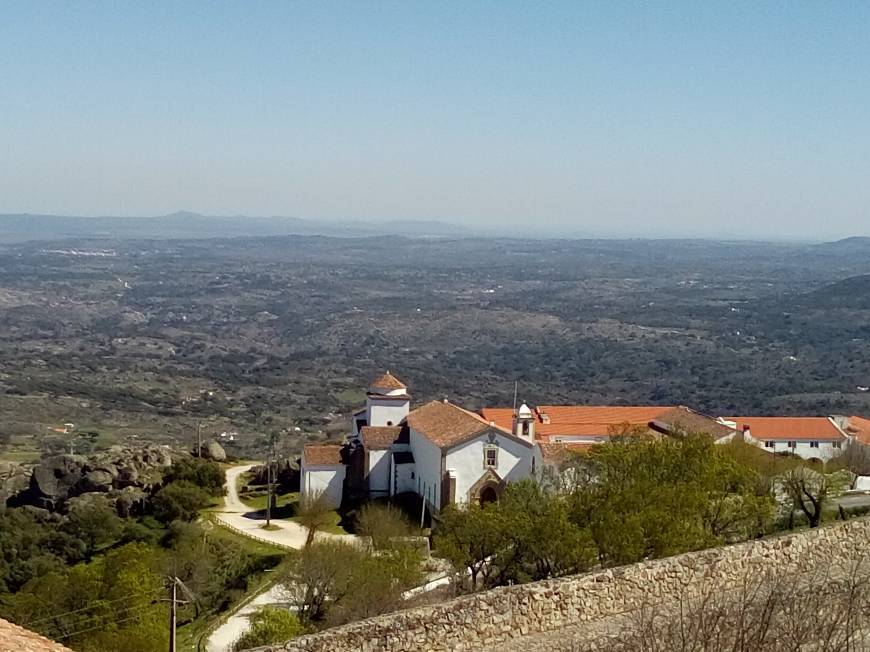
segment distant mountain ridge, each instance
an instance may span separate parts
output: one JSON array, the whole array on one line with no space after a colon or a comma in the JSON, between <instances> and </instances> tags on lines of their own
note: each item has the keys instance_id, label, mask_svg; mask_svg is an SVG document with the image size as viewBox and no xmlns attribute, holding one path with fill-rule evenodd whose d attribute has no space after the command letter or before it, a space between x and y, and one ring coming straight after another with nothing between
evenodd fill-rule
<instances>
[{"instance_id":1,"label":"distant mountain ridge","mask_svg":"<svg viewBox=\"0 0 870 652\"><path fill-rule=\"evenodd\" d=\"M870 309L870 275L857 275L832 283L802 295L800 304L809 307L818 309L847 308L862 310ZM870 246L870 238L867 245Z\"/></svg>"},{"instance_id":2,"label":"distant mountain ridge","mask_svg":"<svg viewBox=\"0 0 870 652\"><path fill-rule=\"evenodd\" d=\"M207 216L189 211L179 211L168 215L149 217L129 217L107 216L91 217L30 214L0 214L0 241L47 240L82 237L155 238L195 238L249 236L314 235L356 237L386 235L398 235L414 237L472 236L471 230L461 226L437 221L347 222L318 221L294 217Z\"/></svg>"}]
</instances>

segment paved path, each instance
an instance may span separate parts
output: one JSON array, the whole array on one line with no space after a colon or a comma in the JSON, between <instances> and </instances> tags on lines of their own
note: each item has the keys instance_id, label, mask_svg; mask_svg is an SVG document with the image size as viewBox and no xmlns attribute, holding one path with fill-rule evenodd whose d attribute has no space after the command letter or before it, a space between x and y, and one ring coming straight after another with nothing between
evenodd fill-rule
<instances>
[{"instance_id":1,"label":"paved path","mask_svg":"<svg viewBox=\"0 0 870 652\"><path fill-rule=\"evenodd\" d=\"M280 585L273 585L246 603L229 617L224 623L211 632L206 643L206 652L229 652L233 643L249 629L249 616L262 606L273 605L284 605L288 603L287 591Z\"/></svg>"},{"instance_id":2,"label":"paved path","mask_svg":"<svg viewBox=\"0 0 870 652\"><path fill-rule=\"evenodd\" d=\"M292 521L284 519L272 519L271 523L279 529L273 530L266 530L261 527L265 521L265 517L245 505L239 497L237 490L237 478L252 468L254 464L230 467L226 472L225 495L225 506L223 510L214 514L220 521L242 534L258 540L289 548L300 549L304 547L307 537L307 529ZM338 535L327 533L317 533L316 540L337 539L349 542L355 541L355 537L348 535Z\"/></svg>"},{"instance_id":3,"label":"paved path","mask_svg":"<svg viewBox=\"0 0 870 652\"><path fill-rule=\"evenodd\" d=\"M288 548L300 549L304 546L307 536L307 529L292 521L281 519L272 519L272 524L280 528L276 530L262 530L265 518L242 502L237 492L237 478L252 468L254 464L230 467L226 473L224 510L213 513L219 521L241 534L257 540ZM265 590L244 604L223 623L210 633L206 645L207 652L229 652L233 643L249 628L249 615L259 607L272 604L286 604L288 595L285 588L278 584ZM316 540L339 539L350 542L356 540L354 536L317 533Z\"/></svg>"}]
</instances>

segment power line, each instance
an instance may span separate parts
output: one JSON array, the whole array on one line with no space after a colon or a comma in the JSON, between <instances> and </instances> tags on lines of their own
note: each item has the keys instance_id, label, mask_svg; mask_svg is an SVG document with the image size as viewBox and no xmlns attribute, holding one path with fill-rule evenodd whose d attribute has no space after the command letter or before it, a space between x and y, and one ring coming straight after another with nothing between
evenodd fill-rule
<instances>
[{"instance_id":1,"label":"power line","mask_svg":"<svg viewBox=\"0 0 870 652\"><path fill-rule=\"evenodd\" d=\"M66 626L69 627L80 627L94 620L103 619L107 621L101 626L105 626L114 622L118 622L115 618L120 615L124 615L130 612L138 612L154 606L157 603L153 601L147 605L126 607L114 611L110 614L95 614L91 616L86 616L79 619L75 622ZM74 634L63 634L64 628L56 623L49 623L48 629L55 632L60 636L71 636Z\"/></svg>"},{"instance_id":2,"label":"power line","mask_svg":"<svg viewBox=\"0 0 870 652\"><path fill-rule=\"evenodd\" d=\"M29 621L21 625L24 627L28 627L33 624L78 613L89 610L101 605L109 604L137 597L142 597L153 596L158 593L162 593L163 588L150 591L145 593L133 594L110 600L96 600L84 607L74 610L58 614L54 614Z\"/></svg>"},{"instance_id":3,"label":"power line","mask_svg":"<svg viewBox=\"0 0 870 652\"><path fill-rule=\"evenodd\" d=\"M106 624L100 625L80 630L58 637L61 640L76 636L80 634L105 628L108 623ZM118 624L132 621L141 617L137 613L136 615L118 620L113 620L111 624Z\"/></svg>"}]
</instances>

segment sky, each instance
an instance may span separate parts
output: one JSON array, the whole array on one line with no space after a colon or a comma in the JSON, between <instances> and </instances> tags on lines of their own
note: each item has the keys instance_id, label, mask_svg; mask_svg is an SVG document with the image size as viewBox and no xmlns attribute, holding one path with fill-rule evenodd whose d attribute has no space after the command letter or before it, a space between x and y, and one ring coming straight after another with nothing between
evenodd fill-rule
<instances>
[{"instance_id":1,"label":"sky","mask_svg":"<svg viewBox=\"0 0 870 652\"><path fill-rule=\"evenodd\" d=\"M0 212L81 215L159 215L184 209L212 215L280 215L332 220L439 220L494 231L563 235L828 239L870 233L870 2L596 2L572 1L316 2L85 2L0 0Z\"/></svg>"}]
</instances>

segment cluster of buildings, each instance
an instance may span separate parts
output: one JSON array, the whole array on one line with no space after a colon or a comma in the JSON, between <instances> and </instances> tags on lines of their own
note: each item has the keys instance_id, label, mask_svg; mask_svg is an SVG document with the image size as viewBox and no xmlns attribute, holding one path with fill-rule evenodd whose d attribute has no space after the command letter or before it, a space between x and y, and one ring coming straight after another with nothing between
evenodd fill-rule
<instances>
[{"instance_id":1,"label":"cluster of buildings","mask_svg":"<svg viewBox=\"0 0 870 652\"><path fill-rule=\"evenodd\" d=\"M718 444L740 438L771 453L791 453L807 459L829 460L839 454L851 440L870 445L870 420L857 417L711 417L682 406L610 406L522 405L518 408L493 407L474 412L448 401L434 401L412 409L407 385L388 372L370 382L365 406L354 413L348 440L340 444L311 444L304 446L301 464L301 490L303 495L324 494L335 507L348 497L368 498L389 497L410 492L421 497L430 511L437 513L444 505L496 501L507 483L534 476L546 466L558 468L572 451L582 451L619 435L644 432L673 436L688 433L708 433Z\"/></svg>"}]
</instances>

